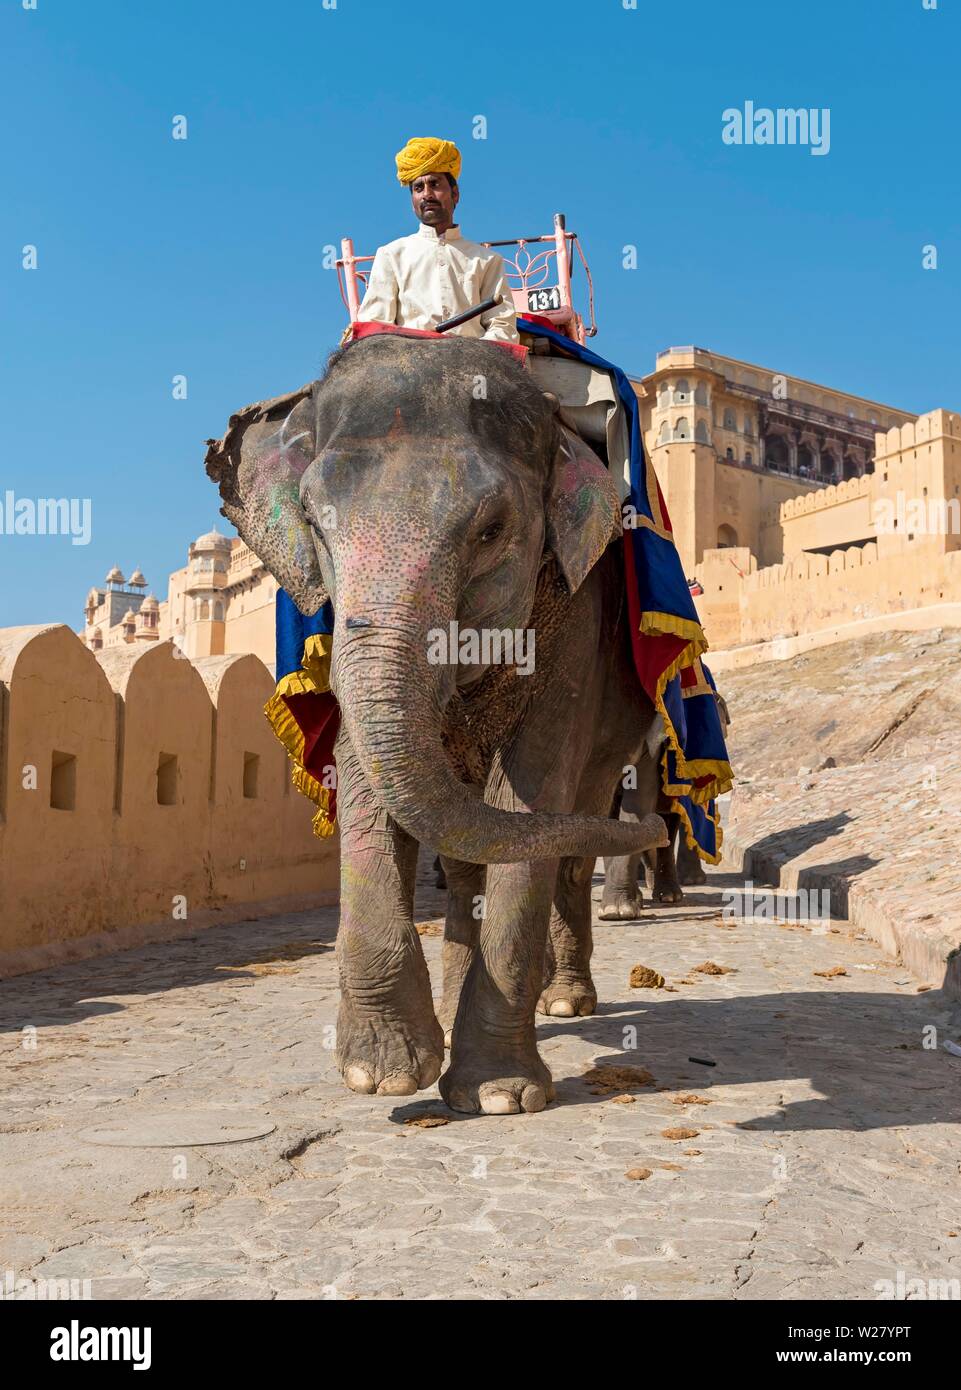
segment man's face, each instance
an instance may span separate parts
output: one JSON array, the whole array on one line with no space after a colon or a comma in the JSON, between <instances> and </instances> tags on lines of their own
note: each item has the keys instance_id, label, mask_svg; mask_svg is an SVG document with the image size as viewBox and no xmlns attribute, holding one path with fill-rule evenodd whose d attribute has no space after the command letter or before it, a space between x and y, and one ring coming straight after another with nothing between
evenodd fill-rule
<instances>
[{"instance_id":1,"label":"man's face","mask_svg":"<svg viewBox=\"0 0 961 1390\"><path fill-rule=\"evenodd\" d=\"M411 185L411 196L414 213L420 222L438 232L447 231L454 223L454 210L459 199L459 191L451 186L446 174L428 173L417 178Z\"/></svg>"}]
</instances>

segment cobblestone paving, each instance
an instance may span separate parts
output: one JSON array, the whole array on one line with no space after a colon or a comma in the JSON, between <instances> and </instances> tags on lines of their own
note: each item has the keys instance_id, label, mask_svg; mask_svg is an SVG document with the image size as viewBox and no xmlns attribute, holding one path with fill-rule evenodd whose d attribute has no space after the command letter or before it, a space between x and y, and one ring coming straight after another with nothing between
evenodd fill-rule
<instances>
[{"instance_id":1,"label":"cobblestone paving","mask_svg":"<svg viewBox=\"0 0 961 1390\"><path fill-rule=\"evenodd\" d=\"M334 956L335 909L209 930L198 937L14 979L3 988L0 1135L0 1277L90 1280L93 1297L164 1298L725 1298L876 1297L876 1280L961 1278L961 1185L958 1138L961 1060L924 1041L961 1038L961 1010L937 991L921 993L906 972L840 923L828 933L763 921L727 921L718 912L726 876L716 873L678 909L651 909L642 924L598 924L594 964L601 1003L593 1019L540 1021L539 1043L557 1081L558 1101L539 1116L455 1117L431 1091L402 1101L354 1096L342 1089L330 1048L337 998ZM136 1127L158 1112L191 1112L195 1122L224 1109L277 1127L263 1139L201 1147L104 1147L80 1136L89 1129ZM644 1066L657 1080L624 1104L581 1079L589 1067L608 1064ZM674 990L629 989L634 964L654 966ZM418 900L422 920L440 916L441 897L425 886ZM439 935L426 934L423 941L438 988ZM433 1128L404 1123L425 1113L448 1121ZM708 959L732 970L715 976L694 969ZM677 1128L698 1132L686 1139L662 1137ZM692 1093L711 1103L673 1103Z\"/></svg>"}]
</instances>

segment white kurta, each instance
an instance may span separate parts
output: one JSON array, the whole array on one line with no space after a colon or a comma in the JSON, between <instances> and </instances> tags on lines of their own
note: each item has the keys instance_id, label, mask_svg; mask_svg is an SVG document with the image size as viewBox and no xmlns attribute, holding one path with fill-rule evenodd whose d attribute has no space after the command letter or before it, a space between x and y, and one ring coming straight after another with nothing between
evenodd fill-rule
<instances>
[{"instance_id":1,"label":"white kurta","mask_svg":"<svg viewBox=\"0 0 961 1390\"><path fill-rule=\"evenodd\" d=\"M456 225L440 235L424 224L417 232L384 245L376 253L358 316L360 320L390 323L420 329L430 329L489 297L502 296L503 302L496 308L449 331L454 334L516 343L518 339L515 311L502 257L496 252L464 238Z\"/></svg>"}]
</instances>

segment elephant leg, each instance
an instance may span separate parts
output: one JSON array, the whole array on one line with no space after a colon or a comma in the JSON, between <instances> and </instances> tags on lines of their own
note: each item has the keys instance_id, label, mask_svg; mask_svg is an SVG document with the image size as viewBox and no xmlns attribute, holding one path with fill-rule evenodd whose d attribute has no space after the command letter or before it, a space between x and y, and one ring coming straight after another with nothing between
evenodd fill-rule
<instances>
[{"instance_id":1,"label":"elephant leg","mask_svg":"<svg viewBox=\"0 0 961 1390\"><path fill-rule=\"evenodd\" d=\"M708 881L700 858L696 852L689 849L683 831L679 829L679 835L676 858L677 877L679 885L703 885Z\"/></svg>"},{"instance_id":2,"label":"elephant leg","mask_svg":"<svg viewBox=\"0 0 961 1390\"><path fill-rule=\"evenodd\" d=\"M590 972L590 959L593 951L591 921L591 885L595 861L587 858L566 858L560 863L550 919L545 984L537 1003L537 1011L548 1016L563 1017L588 1016L596 1009L597 996Z\"/></svg>"},{"instance_id":3,"label":"elephant leg","mask_svg":"<svg viewBox=\"0 0 961 1390\"><path fill-rule=\"evenodd\" d=\"M638 875L641 862L641 855L604 859L605 882L598 914L601 921L629 921L641 918L643 911L643 900L638 881ZM629 815L623 819L633 819Z\"/></svg>"},{"instance_id":4,"label":"elephant leg","mask_svg":"<svg viewBox=\"0 0 961 1390\"><path fill-rule=\"evenodd\" d=\"M535 1036L535 1006L542 983L548 920L558 866L557 860L530 863L488 865L485 913L480 926L479 944L465 978L453 1029L450 1064L440 1081L441 1096L452 1109L469 1113L498 1114L539 1111L555 1096L549 1070L538 1055Z\"/></svg>"},{"instance_id":5,"label":"elephant leg","mask_svg":"<svg viewBox=\"0 0 961 1390\"><path fill-rule=\"evenodd\" d=\"M669 845L650 852L654 860L653 882L651 886L652 900L657 903L676 904L683 901L684 895L677 878L675 855L675 850L680 818L676 813L666 813L664 817L669 837Z\"/></svg>"},{"instance_id":6,"label":"elephant leg","mask_svg":"<svg viewBox=\"0 0 961 1390\"><path fill-rule=\"evenodd\" d=\"M442 950L443 972L443 995L437 1010L438 1019L444 1031L445 1046L449 1048L461 991L479 939L485 881L485 867L444 858L441 870L446 878L448 901Z\"/></svg>"},{"instance_id":7,"label":"elephant leg","mask_svg":"<svg viewBox=\"0 0 961 1390\"><path fill-rule=\"evenodd\" d=\"M341 996L337 1027L337 1058L347 1087L363 1094L408 1095L435 1083L444 1057L443 1035L434 1013L429 974L412 916L418 845L376 803L346 737L341 735L336 747L341 845L341 905L337 949Z\"/></svg>"},{"instance_id":8,"label":"elephant leg","mask_svg":"<svg viewBox=\"0 0 961 1390\"><path fill-rule=\"evenodd\" d=\"M647 851L633 855L605 860L605 887L599 914L601 920L637 920L643 915L643 900L638 881L642 865L647 876L648 861L654 859L657 851ZM635 786L622 789L620 797L620 818L637 822L659 806L659 790L660 770L658 760L647 756L640 758L635 767ZM648 887L653 887L653 862Z\"/></svg>"}]
</instances>

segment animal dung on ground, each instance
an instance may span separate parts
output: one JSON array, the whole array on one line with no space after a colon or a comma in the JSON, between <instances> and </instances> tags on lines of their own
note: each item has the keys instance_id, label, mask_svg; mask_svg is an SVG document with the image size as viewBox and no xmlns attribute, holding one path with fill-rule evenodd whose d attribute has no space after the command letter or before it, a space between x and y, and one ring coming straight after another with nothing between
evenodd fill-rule
<instances>
[{"instance_id":1,"label":"animal dung on ground","mask_svg":"<svg viewBox=\"0 0 961 1390\"><path fill-rule=\"evenodd\" d=\"M444 926L444 919L434 919L416 924L416 930L419 936L439 936L443 934Z\"/></svg>"},{"instance_id":2,"label":"animal dung on ground","mask_svg":"<svg viewBox=\"0 0 961 1390\"><path fill-rule=\"evenodd\" d=\"M631 969L629 983L631 988L662 988L665 983L664 977L650 967L638 964Z\"/></svg>"},{"instance_id":3,"label":"animal dung on ground","mask_svg":"<svg viewBox=\"0 0 961 1390\"><path fill-rule=\"evenodd\" d=\"M626 1094L623 1094L612 1097L612 1103L623 1104L631 1104L635 1103L635 1099L632 1095Z\"/></svg>"},{"instance_id":4,"label":"animal dung on ground","mask_svg":"<svg viewBox=\"0 0 961 1390\"><path fill-rule=\"evenodd\" d=\"M671 1103L678 1105L708 1105L713 1102L709 1099L701 1097L694 1094L684 1094L673 1097Z\"/></svg>"},{"instance_id":5,"label":"animal dung on ground","mask_svg":"<svg viewBox=\"0 0 961 1390\"><path fill-rule=\"evenodd\" d=\"M601 1094L624 1093L656 1085L655 1077L645 1068L625 1065L600 1065L589 1069L582 1077L582 1081L591 1086L593 1094Z\"/></svg>"},{"instance_id":6,"label":"animal dung on ground","mask_svg":"<svg viewBox=\"0 0 961 1390\"><path fill-rule=\"evenodd\" d=\"M661 1131L662 1137L674 1141L693 1139L698 1136L700 1131L693 1129L681 1127L673 1127Z\"/></svg>"},{"instance_id":7,"label":"animal dung on ground","mask_svg":"<svg viewBox=\"0 0 961 1390\"><path fill-rule=\"evenodd\" d=\"M837 965L826 970L818 971L813 971L813 975L824 978L833 978L841 976L847 976L848 972L846 968L839 965Z\"/></svg>"},{"instance_id":8,"label":"animal dung on ground","mask_svg":"<svg viewBox=\"0 0 961 1390\"><path fill-rule=\"evenodd\" d=\"M685 1156L701 1156L702 1151L696 1148L690 1148L682 1151Z\"/></svg>"},{"instance_id":9,"label":"animal dung on ground","mask_svg":"<svg viewBox=\"0 0 961 1390\"><path fill-rule=\"evenodd\" d=\"M404 1121L405 1125L413 1127L428 1128L446 1125L450 1122L447 1117L437 1114L423 1114L415 1116L407 1117Z\"/></svg>"},{"instance_id":10,"label":"animal dung on ground","mask_svg":"<svg viewBox=\"0 0 961 1390\"><path fill-rule=\"evenodd\" d=\"M721 975L729 973L736 973L734 968L720 965L712 961L706 961L701 964L693 967L692 970L699 973L710 975Z\"/></svg>"},{"instance_id":11,"label":"animal dung on ground","mask_svg":"<svg viewBox=\"0 0 961 1390\"><path fill-rule=\"evenodd\" d=\"M648 1168L640 1167L628 1170L625 1174L626 1178L633 1181L642 1181L652 1176L652 1170Z\"/></svg>"}]
</instances>

